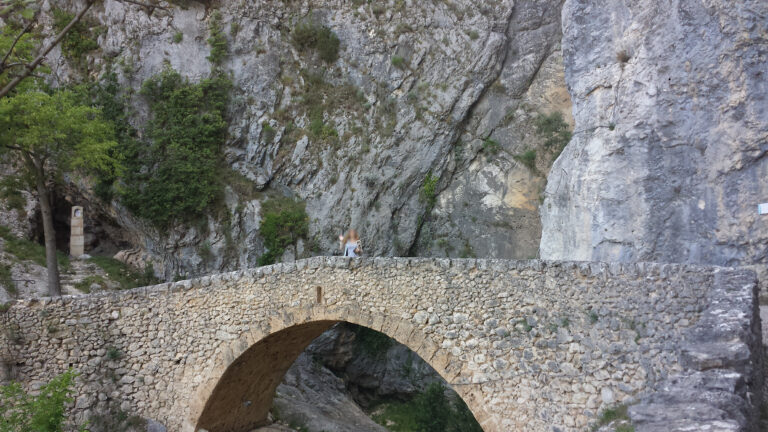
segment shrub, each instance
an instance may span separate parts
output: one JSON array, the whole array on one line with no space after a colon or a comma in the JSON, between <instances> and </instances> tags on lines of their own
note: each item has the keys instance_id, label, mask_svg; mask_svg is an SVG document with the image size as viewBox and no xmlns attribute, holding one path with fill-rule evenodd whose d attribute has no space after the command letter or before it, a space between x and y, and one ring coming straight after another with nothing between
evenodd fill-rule
<instances>
[{"instance_id":1,"label":"shrub","mask_svg":"<svg viewBox=\"0 0 768 432\"><path fill-rule=\"evenodd\" d=\"M113 346L111 346L107 348L106 352L106 356L109 360L114 361L119 360L123 355L121 351L117 348Z\"/></svg>"},{"instance_id":2,"label":"shrub","mask_svg":"<svg viewBox=\"0 0 768 432\"><path fill-rule=\"evenodd\" d=\"M625 423L630 420L628 413L628 407L625 403L617 406L603 410L600 414L597 423L593 426L592 431L596 430L603 426L607 425L613 422L620 421L625 424L616 425L615 430L618 432L634 432L634 427Z\"/></svg>"},{"instance_id":3,"label":"shrub","mask_svg":"<svg viewBox=\"0 0 768 432\"><path fill-rule=\"evenodd\" d=\"M119 408L116 403L110 403L109 408L104 412L99 412L91 417L88 424L89 430L96 431L121 432L130 432L147 430L147 421L138 415L130 415Z\"/></svg>"},{"instance_id":4,"label":"shrub","mask_svg":"<svg viewBox=\"0 0 768 432\"><path fill-rule=\"evenodd\" d=\"M482 432L482 429L464 402L457 395L447 396L445 386L439 382L434 382L428 386L426 390L415 397L409 402L394 401L387 404L383 410L377 409L373 419L381 424L386 425L388 429L394 432Z\"/></svg>"},{"instance_id":5,"label":"shrub","mask_svg":"<svg viewBox=\"0 0 768 432\"><path fill-rule=\"evenodd\" d=\"M100 48L89 25L86 20L79 20L67 33L61 43L62 53L77 62L79 66L83 66L85 61L85 54ZM53 15L54 20L53 24L54 28L57 33L63 30L71 21L75 16L61 9L53 8Z\"/></svg>"},{"instance_id":6,"label":"shrub","mask_svg":"<svg viewBox=\"0 0 768 432\"><path fill-rule=\"evenodd\" d=\"M311 49L316 51L321 59L328 63L334 63L338 58L340 42L337 36L331 29L326 26L322 26L309 22L304 22L297 25L292 31L292 41L294 45L299 51L304 52Z\"/></svg>"},{"instance_id":7,"label":"shrub","mask_svg":"<svg viewBox=\"0 0 768 432\"><path fill-rule=\"evenodd\" d=\"M52 380L39 389L38 394L34 396L25 392L19 383L13 383L0 387L0 425L4 431L25 432L61 432L64 421L66 405L73 402L72 393L72 387L77 374L70 370L52 379Z\"/></svg>"},{"instance_id":8,"label":"shrub","mask_svg":"<svg viewBox=\"0 0 768 432\"><path fill-rule=\"evenodd\" d=\"M372 12L377 19L380 15L381 15L386 12L386 6L382 4L377 2L372 5Z\"/></svg>"},{"instance_id":9,"label":"shrub","mask_svg":"<svg viewBox=\"0 0 768 432\"><path fill-rule=\"evenodd\" d=\"M106 289L106 284L104 280L101 276L97 275L92 275L85 278L81 281L75 284L75 288L79 291L87 294L91 292L91 286L94 284L98 284L102 289Z\"/></svg>"},{"instance_id":10,"label":"shrub","mask_svg":"<svg viewBox=\"0 0 768 432\"><path fill-rule=\"evenodd\" d=\"M588 312L588 316L590 320L591 323L593 324L598 322L599 318L598 314L594 311L593 310Z\"/></svg>"},{"instance_id":11,"label":"shrub","mask_svg":"<svg viewBox=\"0 0 768 432\"><path fill-rule=\"evenodd\" d=\"M479 38L479 34L477 31L473 30L468 32L468 36L469 36L471 40L476 40Z\"/></svg>"},{"instance_id":12,"label":"shrub","mask_svg":"<svg viewBox=\"0 0 768 432\"><path fill-rule=\"evenodd\" d=\"M11 296L15 296L17 294L17 290L14 282L12 277L11 266L7 264L0 263L0 285L4 287Z\"/></svg>"},{"instance_id":13,"label":"shrub","mask_svg":"<svg viewBox=\"0 0 768 432\"><path fill-rule=\"evenodd\" d=\"M23 212L24 208L26 204L26 200L22 194L21 191L25 189L22 179L17 176L9 176L0 180L0 198L5 201L6 208Z\"/></svg>"},{"instance_id":14,"label":"shrub","mask_svg":"<svg viewBox=\"0 0 768 432\"><path fill-rule=\"evenodd\" d=\"M142 85L141 93L148 101L151 113L145 135L149 143L130 142L125 152L126 175L123 196L124 204L137 215L162 228L177 222L188 223L201 220L210 210L210 206L222 198L223 186L218 173L223 163L220 147L226 138L227 126L224 115L231 83L227 78L216 76L193 85L171 68L148 80Z\"/></svg>"},{"instance_id":15,"label":"shrub","mask_svg":"<svg viewBox=\"0 0 768 432\"><path fill-rule=\"evenodd\" d=\"M183 34L181 31L177 31L179 32L174 33L172 40L174 44L175 43L177 44L183 41Z\"/></svg>"},{"instance_id":16,"label":"shrub","mask_svg":"<svg viewBox=\"0 0 768 432\"><path fill-rule=\"evenodd\" d=\"M262 205L262 219L260 223L260 232L267 250L258 260L258 265L267 265L275 263L282 255L287 247L293 246L296 254L296 246L299 239L308 237L309 221L305 208L305 203L285 197L267 199Z\"/></svg>"},{"instance_id":17,"label":"shrub","mask_svg":"<svg viewBox=\"0 0 768 432\"><path fill-rule=\"evenodd\" d=\"M626 63L631 59L631 55L628 50L619 50L621 51L617 52L616 57L617 61L621 63Z\"/></svg>"},{"instance_id":18,"label":"shrub","mask_svg":"<svg viewBox=\"0 0 768 432\"><path fill-rule=\"evenodd\" d=\"M210 35L207 41L210 46L210 54L207 58L214 66L219 66L223 63L228 53L228 46L227 41L221 26L222 17L219 11L215 11L211 16L209 24L209 29Z\"/></svg>"},{"instance_id":19,"label":"shrub","mask_svg":"<svg viewBox=\"0 0 768 432\"><path fill-rule=\"evenodd\" d=\"M483 151L486 155L486 159L496 155L501 151L501 146L498 141L492 139L489 137L483 141L482 145Z\"/></svg>"},{"instance_id":20,"label":"shrub","mask_svg":"<svg viewBox=\"0 0 768 432\"><path fill-rule=\"evenodd\" d=\"M433 176L431 171L429 171L426 176L422 184L420 192L420 196L421 200L427 204L428 211L432 209L435 205L437 201L437 184L439 180L439 177Z\"/></svg>"},{"instance_id":21,"label":"shrub","mask_svg":"<svg viewBox=\"0 0 768 432\"><path fill-rule=\"evenodd\" d=\"M392 65L399 69L401 69L405 68L405 60L403 57L399 56L393 56L391 60Z\"/></svg>"},{"instance_id":22,"label":"shrub","mask_svg":"<svg viewBox=\"0 0 768 432\"><path fill-rule=\"evenodd\" d=\"M128 121L126 97L120 94L121 86L118 81L116 73L111 68L102 77L102 81L90 85L89 90L92 103L101 108L103 118L114 124L115 136L118 146L113 149L111 155L116 159L124 159L125 154L120 154L122 150L136 145L134 141L137 133ZM96 178L97 182L94 186L94 192L102 201L109 202L113 199L118 176L115 172L110 170L98 172Z\"/></svg>"},{"instance_id":23,"label":"shrub","mask_svg":"<svg viewBox=\"0 0 768 432\"><path fill-rule=\"evenodd\" d=\"M353 331L355 335L356 347L361 353L364 353L376 358L380 357L386 353L387 351L394 343L393 339L382 333L363 326L354 326Z\"/></svg>"},{"instance_id":24,"label":"shrub","mask_svg":"<svg viewBox=\"0 0 768 432\"><path fill-rule=\"evenodd\" d=\"M102 256L92 256L89 261L99 266L107 275L110 279L116 282L120 285L120 289L129 289L137 287L156 284L158 281L154 274L153 267L150 265L143 271L136 270L124 263L113 258ZM95 280L94 282L100 282Z\"/></svg>"},{"instance_id":25,"label":"shrub","mask_svg":"<svg viewBox=\"0 0 768 432\"><path fill-rule=\"evenodd\" d=\"M263 123L262 124L262 132L263 140L267 143L272 143L273 140L276 135L276 131L275 130L269 123L265 122Z\"/></svg>"},{"instance_id":26,"label":"shrub","mask_svg":"<svg viewBox=\"0 0 768 432\"><path fill-rule=\"evenodd\" d=\"M529 149L522 153L517 155L513 156L515 160L517 160L520 162L532 171L536 171L536 150Z\"/></svg>"},{"instance_id":27,"label":"shrub","mask_svg":"<svg viewBox=\"0 0 768 432\"><path fill-rule=\"evenodd\" d=\"M565 122L561 113L557 111L547 115L540 114L535 120L535 126L537 134L545 140L544 145L549 148L554 148L557 152L561 151L567 145L571 138L572 134L567 123Z\"/></svg>"}]
</instances>

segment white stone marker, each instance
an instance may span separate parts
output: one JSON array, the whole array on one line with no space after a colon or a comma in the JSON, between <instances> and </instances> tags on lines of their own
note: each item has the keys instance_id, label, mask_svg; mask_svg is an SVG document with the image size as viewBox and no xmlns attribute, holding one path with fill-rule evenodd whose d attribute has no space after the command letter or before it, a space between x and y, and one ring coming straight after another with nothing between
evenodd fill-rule
<instances>
[{"instance_id":1,"label":"white stone marker","mask_svg":"<svg viewBox=\"0 0 768 432\"><path fill-rule=\"evenodd\" d=\"M758 214L762 215L767 214L768 214L768 203L760 203L762 204L758 204Z\"/></svg>"},{"instance_id":2,"label":"white stone marker","mask_svg":"<svg viewBox=\"0 0 768 432\"><path fill-rule=\"evenodd\" d=\"M84 224L83 207L79 206L73 206L72 209L70 227L71 225L70 248L70 255L74 257L79 257L84 255Z\"/></svg>"}]
</instances>

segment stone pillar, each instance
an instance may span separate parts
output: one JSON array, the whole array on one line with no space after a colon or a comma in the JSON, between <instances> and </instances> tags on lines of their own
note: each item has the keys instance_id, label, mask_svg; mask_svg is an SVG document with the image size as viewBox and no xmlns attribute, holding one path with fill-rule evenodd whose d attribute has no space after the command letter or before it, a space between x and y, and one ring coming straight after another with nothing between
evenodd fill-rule
<instances>
[{"instance_id":1,"label":"stone pillar","mask_svg":"<svg viewBox=\"0 0 768 432\"><path fill-rule=\"evenodd\" d=\"M84 224L83 207L79 206L73 206L72 209L70 227L71 225L70 248L70 255L74 257L79 257L84 255Z\"/></svg>"}]
</instances>

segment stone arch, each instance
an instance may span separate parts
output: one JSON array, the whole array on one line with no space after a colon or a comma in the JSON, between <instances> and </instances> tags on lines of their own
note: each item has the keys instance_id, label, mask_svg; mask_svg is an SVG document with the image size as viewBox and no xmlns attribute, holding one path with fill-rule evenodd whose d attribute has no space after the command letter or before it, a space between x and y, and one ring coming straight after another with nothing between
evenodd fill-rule
<instances>
[{"instance_id":1,"label":"stone arch","mask_svg":"<svg viewBox=\"0 0 768 432\"><path fill-rule=\"evenodd\" d=\"M188 418L184 430L196 431L202 428L212 432L229 431L237 432L250 430L263 424L271 406L274 393L286 372L307 346L317 337L336 323L346 322L370 328L383 333L409 348L431 366L449 383L464 401L485 431L493 431L498 429L493 418L485 409L485 402L478 386L457 386L453 384L461 373L461 363L449 353L441 348L427 335L410 322L399 317L387 316L377 312L371 313L352 306L337 308L317 305L288 309L270 317L269 325L250 329L223 349L214 362L214 366L204 379L190 402Z\"/></svg>"}]
</instances>

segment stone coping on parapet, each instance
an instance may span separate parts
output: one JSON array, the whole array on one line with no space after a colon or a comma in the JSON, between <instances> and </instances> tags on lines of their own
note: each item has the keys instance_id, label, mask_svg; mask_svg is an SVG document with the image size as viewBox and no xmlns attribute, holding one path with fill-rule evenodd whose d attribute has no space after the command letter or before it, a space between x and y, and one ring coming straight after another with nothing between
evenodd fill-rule
<instances>
[{"instance_id":1,"label":"stone coping on parapet","mask_svg":"<svg viewBox=\"0 0 768 432\"><path fill-rule=\"evenodd\" d=\"M433 265L444 269L487 270L500 272L529 270L538 271L557 268L576 271L583 276L663 276L682 271L699 272L744 271L755 273L749 267L730 267L694 264L650 262L619 262L491 259L456 258L396 257L364 257L316 256L295 261L209 275L183 280L152 285L117 291L102 291L94 293L15 300L7 303L13 307L65 303L86 298L118 297L155 294L182 291L197 288L205 288L219 283L247 278L258 279L265 276L289 273L299 270L327 268L338 269L353 269L365 267L392 268L404 269L424 265Z\"/></svg>"}]
</instances>

